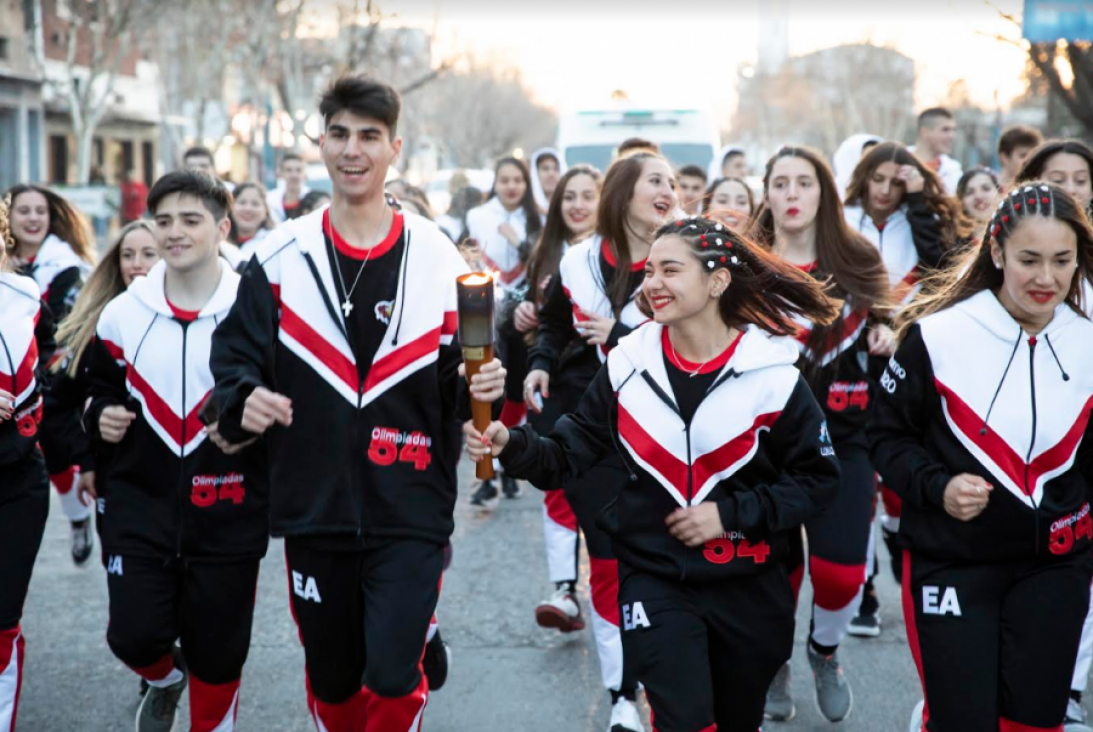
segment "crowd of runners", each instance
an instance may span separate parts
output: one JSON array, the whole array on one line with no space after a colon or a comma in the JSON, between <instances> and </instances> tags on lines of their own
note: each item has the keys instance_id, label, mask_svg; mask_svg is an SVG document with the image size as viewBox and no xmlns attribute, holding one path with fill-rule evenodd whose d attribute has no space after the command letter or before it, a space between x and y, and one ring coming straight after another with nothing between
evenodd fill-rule
<instances>
[{"instance_id":1,"label":"crowd of runners","mask_svg":"<svg viewBox=\"0 0 1093 732\"><path fill-rule=\"evenodd\" d=\"M450 556L460 456L494 461L499 477L463 487L468 501L485 511L533 486L543 492L544 559L552 586L528 602L527 621L564 634L590 629L611 711L608 732L644 732L641 695L659 732L757 732L765 720L793 720L790 666L799 591L807 574L812 589L807 654L820 713L834 723L853 714L855 682L839 661L845 635L880 636L877 541L885 541L903 608L883 609L886 624L901 615L923 690L908 727L913 732L1090 732L1080 700L1092 663L1093 443L1084 441L1093 404L1093 230L1090 223L1092 150L1079 140L1046 140L1032 127L1008 127L998 141L1001 170L963 169L951 156L955 121L942 107L921 112L915 146L869 134L851 136L832 156L790 143L759 164L760 187L742 148L726 146L706 168L674 165L651 140L627 139L606 171L572 165L555 148L498 160L491 192L457 188L448 213L436 216L421 189L384 180L401 153L399 94L373 78L343 77L321 96L322 152L333 192L308 191L298 155L281 160L282 188L218 180L208 151L197 147L146 192L147 217L127 222L100 255L75 206L44 185L16 185L0 203L0 720L13 732L26 662L21 615L54 488L71 527L73 562L102 561L109 595L108 646L140 683L137 732L170 732L187 689L192 732L232 731L250 643L258 570L271 536L283 538L291 609L305 657L308 713L321 732L409 732L420 728L430 692L445 685L450 657L435 613ZM456 277L477 270L494 276L498 355L468 381L459 336ZM589 560L587 611L578 591L581 537ZM494 405L490 426L470 422L472 400Z\"/></svg>"}]
</instances>

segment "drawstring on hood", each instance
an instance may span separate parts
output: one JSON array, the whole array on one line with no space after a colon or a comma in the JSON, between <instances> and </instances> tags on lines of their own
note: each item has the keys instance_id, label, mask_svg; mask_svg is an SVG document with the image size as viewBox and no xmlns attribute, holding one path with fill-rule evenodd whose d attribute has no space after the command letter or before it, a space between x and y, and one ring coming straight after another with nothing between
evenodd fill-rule
<instances>
[{"instance_id":1,"label":"drawstring on hood","mask_svg":"<svg viewBox=\"0 0 1093 732\"><path fill-rule=\"evenodd\" d=\"M405 310L406 286L406 280L409 267L409 259L411 240L411 234L409 230L406 230L405 235L406 239L406 243L404 255L404 264L402 272L402 280L400 288L401 294L400 301L399 314L391 344L396 347L398 343L398 338L402 323Z\"/></svg>"},{"instance_id":2,"label":"drawstring on hood","mask_svg":"<svg viewBox=\"0 0 1093 732\"><path fill-rule=\"evenodd\" d=\"M986 436L988 429L988 423L996 402L1013 362L1020 344L1021 338L1023 331L1019 331L1018 337L1015 342L1008 361L1004 370L1001 378L996 388L982 426L980 430L980 435Z\"/></svg>"},{"instance_id":3,"label":"drawstring on hood","mask_svg":"<svg viewBox=\"0 0 1093 732\"><path fill-rule=\"evenodd\" d=\"M1023 328L1019 333L1010 356L994 394L980 430L980 435L985 436L988 430L988 423L992 412L1021 342L1021 337L1024 333ZM1050 335L1045 333L1044 338L1058 367L1063 381L1070 381L1070 376L1066 372L1050 340ZM1030 347L1035 346L1037 340L1035 336L1029 336L1028 341Z\"/></svg>"},{"instance_id":4,"label":"drawstring on hood","mask_svg":"<svg viewBox=\"0 0 1093 732\"><path fill-rule=\"evenodd\" d=\"M1058 356L1055 351L1048 334L1045 334L1044 338L1060 371L1063 381L1070 381L1070 376L1065 371Z\"/></svg>"}]
</instances>

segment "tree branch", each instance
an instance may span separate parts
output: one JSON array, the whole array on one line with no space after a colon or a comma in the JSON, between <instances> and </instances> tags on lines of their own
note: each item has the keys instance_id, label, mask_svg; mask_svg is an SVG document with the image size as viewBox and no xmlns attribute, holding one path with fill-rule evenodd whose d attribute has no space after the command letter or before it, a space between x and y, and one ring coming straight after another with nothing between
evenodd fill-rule
<instances>
[{"instance_id":1,"label":"tree branch","mask_svg":"<svg viewBox=\"0 0 1093 732\"><path fill-rule=\"evenodd\" d=\"M404 97L414 92L432 82L451 69L454 64L449 61L444 61L441 65L403 87L399 91L400 95Z\"/></svg>"}]
</instances>

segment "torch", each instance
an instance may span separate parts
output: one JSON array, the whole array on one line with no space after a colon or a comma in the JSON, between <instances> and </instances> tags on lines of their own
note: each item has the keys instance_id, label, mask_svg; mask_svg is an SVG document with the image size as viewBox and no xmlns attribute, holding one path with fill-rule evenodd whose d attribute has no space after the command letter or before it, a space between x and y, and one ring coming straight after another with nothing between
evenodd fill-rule
<instances>
[{"instance_id":1,"label":"torch","mask_svg":"<svg viewBox=\"0 0 1093 732\"><path fill-rule=\"evenodd\" d=\"M457 277L457 303L459 336L464 357L466 376L468 383L484 364L492 361L495 326L494 283L489 274L473 273ZM479 432L485 432L492 420L492 404L471 399L472 422ZM492 459L485 459L476 464L476 477L481 480L492 479L494 475Z\"/></svg>"}]
</instances>

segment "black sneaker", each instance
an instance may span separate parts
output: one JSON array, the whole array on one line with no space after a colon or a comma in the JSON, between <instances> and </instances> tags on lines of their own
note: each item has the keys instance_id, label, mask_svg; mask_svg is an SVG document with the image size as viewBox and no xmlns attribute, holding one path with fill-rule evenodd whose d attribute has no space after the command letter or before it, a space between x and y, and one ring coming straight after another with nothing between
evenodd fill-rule
<instances>
[{"instance_id":1,"label":"black sneaker","mask_svg":"<svg viewBox=\"0 0 1093 732\"><path fill-rule=\"evenodd\" d=\"M488 479L482 481L474 493L471 498L471 504L480 507L491 507L496 504L499 494L497 487L492 479Z\"/></svg>"},{"instance_id":2,"label":"black sneaker","mask_svg":"<svg viewBox=\"0 0 1093 732\"><path fill-rule=\"evenodd\" d=\"M508 499L512 499L519 498L522 494L522 488L517 480L504 473L501 478L503 495Z\"/></svg>"},{"instance_id":3,"label":"black sneaker","mask_svg":"<svg viewBox=\"0 0 1093 732\"><path fill-rule=\"evenodd\" d=\"M881 621L879 613L879 603L872 578L870 578L865 585L857 616L852 620L847 630L849 634L860 637L876 637L880 635L881 627Z\"/></svg>"},{"instance_id":4,"label":"black sneaker","mask_svg":"<svg viewBox=\"0 0 1093 732\"><path fill-rule=\"evenodd\" d=\"M903 554L902 546L897 533L883 528L883 538L890 555L892 573L897 582L902 584Z\"/></svg>"},{"instance_id":5,"label":"black sneaker","mask_svg":"<svg viewBox=\"0 0 1093 732\"><path fill-rule=\"evenodd\" d=\"M442 688L446 682L449 671L451 659L451 651L447 644L442 640L439 629L435 635L426 645L422 661L422 668L427 680L429 691L436 691Z\"/></svg>"},{"instance_id":6,"label":"black sneaker","mask_svg":"<svg viewBox=\"0 0 1093 732\"><path fill-rule=\"evenodd\" d=\"M91 555L94 544L91 531L91 522L90 518L80 521L71 521L71 556L77 568L85 566Z\"/></svg>"}]
</instances>

